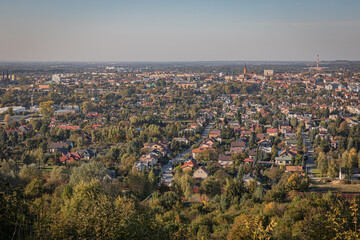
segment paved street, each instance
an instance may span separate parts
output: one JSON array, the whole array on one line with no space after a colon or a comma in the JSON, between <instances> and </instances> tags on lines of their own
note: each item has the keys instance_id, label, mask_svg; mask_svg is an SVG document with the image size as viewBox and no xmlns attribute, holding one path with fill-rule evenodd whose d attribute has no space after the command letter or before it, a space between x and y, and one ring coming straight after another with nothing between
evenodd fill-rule
<instances>
[{"instance_id":1,"label":"paved street","mask_svg":"<svg viewBox=\"0 0 360 240\"><path fill-rule=\"evenodd\" d=\"M161 175L162 173L161 183L165 184L166 185L171 186L171 182L173 181L173 163L177 162L182 161L185 156L191 153L192 148L189 148L179 153L175 158L171 160L165 165L161 168ZM200 144L208 135L210 131L210 130L215 124L215 122L211 122L204 130L200 138L199 139L196 144Z\"/></svg>"},{"instance_id":2,"label":"paved street","mask_svg":"<svg viewBox=\"0 0 360 240\"><path fill-rule=\"evenodd\" d=\"M312 170L315 166L313 156L314 150L311 142L310 141L308 132L304 133L302 133L303 141L304 139L304 144L307 150L307 155L306 170L310 179L317 179L313 176L312 171Z\"/></svg>"}]
</instances>

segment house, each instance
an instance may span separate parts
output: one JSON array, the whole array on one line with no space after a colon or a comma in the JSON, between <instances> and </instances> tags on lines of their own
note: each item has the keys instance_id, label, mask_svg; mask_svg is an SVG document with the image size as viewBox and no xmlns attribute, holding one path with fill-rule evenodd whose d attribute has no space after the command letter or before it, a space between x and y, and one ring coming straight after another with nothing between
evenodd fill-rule
<instances>
[{"instance_id":1,"label":"house","mask_svg":"<svg viewBox=\"0 0 360 240\"><path fill-rule=\"evenodd\" d=\"M215 129L209 132L209 138L214 138L221 137L221 130L217 129Z\"/></svg>"},{"instance_id":2,"label":"house","mask_svg":"<svg viewBox=\"0 0 360 240\"><path fill-rule=\"evenodd\" d=\"M188 139L184 137L180 137L176 138L173 138L174 141L181 142L185 144L189 144L190 143L189 139Z\"/></svg>"},{"instance_id":3,"label":"house","mask_svg":"<svg viewBox=\"0 0 360 240\"><path fill-rule=\"evenodd\" d=\"M274 128L268 128L266 131L266 133L270 136L278 136L279 130Z\"/></svg>"},{"instance_id":4,"label":"house","mask_svg":"<svg viewBox=\"0 0 360 240\"><path fill-rule=\"evenodd\" d=\"M303 167L301 166L286 166L285 171L286 172L293 172L291 173L295 172L303 174L301 173L305 172L303 171Z\"/></svg>"},{"instance_id":5,"label":"house","mask_svg":"<svg viewBox=\"0 0 360 240\"><path fill-rule=\"evenodd\" d=\"M292 156L283 156L279 157L276 157L275 160L275 164L278 165L290 165L292 161Z\"/></svg>"},{"instance_id":6,"label":"house","mask_svg":"<svg viewBox=\"0 0 360 240\"><path fill-rule=\"evenodd\" d=\"M146 154L141 156L139 160L140 161L142 162L149 167L151 167L155 165L156 163L157 165L158 160L158 156L157 154L153 152L150 152Z\"/></svg>"},{"instance_id":7,"label":"house","mask_svg":"<svg viewBox=\"0 0 360 240\"><path fill-rule=\"evenodd\" d=\"M68 163L72 163L79 160L84 157L82 155L76 152L72 152L65 155L62 155L59 160L61 163L66 164Z\"/></svg>"},{"instance_id":8,"label":"house","mask_svg":"<svg viewBox=\"0 0 360 240\"><path fill-rule=\"evenodd\" d=\"M335 140L331 141L331 147L335 149L337 149L338 145L339 145L339 141L333 141Z\"/></svg>"},{"instance_id":9,"label":"house","mask_svg":"<svg viewBox=\"0 0 360 240\"><path fill-rule=\"evenodd\" d=\"M292 127L287 125L287 126L284 125L279 128L281 128L281 132L284 133L285 133L292 130Z\"/></svg>"},{"instance_id":10,"label":"house","mask_svg":"<svg viewBox=\"0 0 360 240\"><path fill-rule=\"evenodd\" d=\"M196 179L200 179L202 180L208 177L210 173L210 171L204 167L203 166L199 167L193 174L193 177Z\"/></svg>"},{"instance_id":11,"label":"house","mask_svg":"<svg viewBox=\"0 0 360 240\"><path fill-rule=\"evenodd\" d=\"M254 159L255 161L256 155L256 150L252 149L254 150L249 150L248 153L250 159Z\"/></svg>"},{"instance_id":12,"label":"house","mask_svg":"<svg viewBox=\"0 0 360 240\"><path fill-rule=\"evenodd\" d=\"M190 129L196 130L198 128L198 124L196 123L191 123L190 125Z\"/></svg>"},{"instance_id":13,"label":"house","mask_svg":"<svg viewBox=\"0 0 360 240\"><path fill-rule=\"evenodd\" d=\"M232 142L231 145L230 151L231 155L233 153L242 153L246 147L246 142L242 141L235 141L237 142Z\"/></svg>"},{"instance_id":14,"label":"house","mask_svg":"<svg viewBox=\"0 0 360 240\"><path fill-rule=\"evenodd\" d=\"M281 156L291 156L292 157L297 155L297 153L289 150L284 149L286 150L284 150L279 152L278 155Z\"/></svg>"},{"instance_id":15,"label":"house","mask_svg":"<svg viewBox=\"0 0 360 240\"><path fill-rule=\"evenodd\" d=\"M221 165L223 167L228 166L234 164L234 162L235 161L231 160L231 156L227 156L223 154L220 154L218 160L218 161Z\"/></svg>"},{"instance_id":16,"label":"house","mask_svg":"<svg viewBox=\"0 0 360 240\"><path fill-rule=\"evenodd\" d=\"M184 163L181 167L183 171L190 171L194 169L192 168L197 168L198 166L197 162L194 160L190 159L190 160Z\"/></svg>"},{"instance_id":17,"label":"house","mask_svg":"<svg viewBox=\"0 0 360 240\"><path fill-rule=\"evenodd\" d=\"M77 150L76 152L80 154L86 159L90 159L92 157L96 157L97 155L97 150L89 149L85 149L83 150Z\"/></svg>"},{"instance_id":18,"label":"house","mask_svg":"<svg viewBox=\"0 0 360 240\"><path fill-rule=\"evenodd\" d=\"M63 152L66 148L66 150L73 147L73 143L70 141L65 141L61 142L53 142L49 143L48 147L49 151L53 153L53 152L58 151Z\"/></svg>"},{"instance_id":19,"label":"house","mask_svg":"<svg viewBox=\"0 0 360 240\"><path fill-rule=\"evenodd\" d=\"M138 161L135 161L133 167L137 169L139 171L147 170L152 167L156 164L158 163L158 159L159 159L157 150L153 150L153 151L141 156Z\"/></svg>"},{"instance_id":20,"label":"house","mask_svg":"<svg viewBox=\"0 0 360 240\"><path fill-rule=\"evenodd\" d=\"M170 153L169 145L167 143L161 142L157 142L159 143L144 143L144 147L140 150L142 151L147 149L151 150L155 150L161 153L165 156L165 155L169 155Z\"/></svg>"},{"instance_id":21,"label":"house","mask_svg":"<svg viewBox=\"0 0 360 240\"><path fill-rule=\"evenodd\" d=\"M258 147L261 148L270 148L272 147L272 143L270 141L266 140L260 140L258 143Z\"/></svg>"},{"instance_id":22,"label":"house","mask_svg":"<svg viewBox=\"0 0 360 240\"><path fill-rule=\"evenodd\" d=\"M255 178L253 174L251 173L247 173L249 174L245 174L243 177L243 182L247 185L252 184L250 183L255 182ZM258 185L262 184L258 181L255 183Z\"/></svg>"},{"instance_id":23,"label":"house","mask_svg":"<svg viewBox=\"0 0 360 240\"><path fill-rule=\"evenodd\" d=\"M209 151L214 150L216 149L210 146L205 146L203 147L196 148L191 151L192 153L193 158L195 158L201 154L203 152L207 150Z\"/></svg>"},{"instance_id":24,"label":"house","mask_svg":"<svg viewBox=\"0 0 360 240\"><path fill-rule=\"evenodd\" d=\"M350 180L360 180L360 168L352 168L351 170L347 168L340 168L339 175L339 179L342 180L346 178L348 174L349 175L351 172Z\"/></svg>"},{"instance_id":25,"label":"house","mask_svg":"<svg viewBox=\"0 0 360 240\"><path fill-rule=\"evenodd\" d=\"M256 133L256 138L261 140L265 140L265 138L266 138L268 134L264 133L258 133L257 135Z\"/></svg>"},{"instance_id":26,"label":"house","mask_svg":"<svg viewBox=\"0 0 360 240\"><path fill-rule=\"evenodd\" d=\"M251 131L247 131L243 130L245 131L241 131L241 135L248 136L250 136L252 132Z\"/></svg>"},{"instance_id":27,"label":"house","mask_svg":"<svg viewBox=\"0 0 360 240\"><path fill-rule=\"evenodd\" d=\"M59 128L63 130L80 130L80 126L74 125L62 124L57 126L59 127Z\"/></svg>"},{"instance_id":28,"label":"house","mask_svg":"<svg viewBox=\"0 0 360 240\"><path fill-rule=\"evenodd\" d=\"M208 138L210 139L206 139L200 146L201 147L209 147L213 146L213 145L216 141L216 140L212 138L213 139Z\"/></svg>"},{"instance_id":29,"label":"house","mask_svg":"<svg viewBox=\"0 0 360 240\"><path fill-rule=\"evenodd\" d=\"M134 167L136 170L141 172L145 170L148 170L148 166L142 162L141 161L138 161L134 162Z\"/></svg>"},{"instance_id":30,"label":"house","mask_svg":"<svg viewBox=\"0 0 360 240\"><path fill-rule=\"evenodd\" d=\"M249 164L254 165L254 161L256 161L254 159L246 158L245 157L244 162L245 164Z\"/></svg>"},{"instance_id":31,"label":"house","mask_svg":"<svg viewBox=\"0 0 360 240\"><path fill-rule=\"evenodd\" d=\"M289 139L285 140L285 145L288 146L296 146L297 144L297 140L295 139Z\"/></svg>"}]
</instances>

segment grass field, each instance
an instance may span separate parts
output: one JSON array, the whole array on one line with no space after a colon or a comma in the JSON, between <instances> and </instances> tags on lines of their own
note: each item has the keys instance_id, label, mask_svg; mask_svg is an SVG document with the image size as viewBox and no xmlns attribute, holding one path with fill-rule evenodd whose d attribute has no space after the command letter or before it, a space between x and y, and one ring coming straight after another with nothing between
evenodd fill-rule
<instances>
[{"instance_id":1,"label":"grass field","mask_svg":"<svg viewBox=\"0 0 360 240\"><path fill-rule=\"evenodd\" d=\"M51 172L53 170L54 166L48 166L42 169L42 170L47 172Z\"/></svg>"},{"instance_id":2,"label":"grass field","mask_svg":"<svg viewBox=\"0 0 360 240\"><path fill-rule=\"evenodd\" d=\"M312 173L314 177L321 177L321 174L320 169L314 169L316 168L312 169Z\"/></svg>"},{"instance_id":3,"label":"grass field","mask_svg":"<svg viewBox=\"0 0 360 240\"><path fill-rule=\"evenodd\" d=\"M323 183L315 183L310 187L310 191L313 192L326 192L330 191L333 192L354 193L360 193L360 184L341 184Z\"/></svg>"}]
</instances>

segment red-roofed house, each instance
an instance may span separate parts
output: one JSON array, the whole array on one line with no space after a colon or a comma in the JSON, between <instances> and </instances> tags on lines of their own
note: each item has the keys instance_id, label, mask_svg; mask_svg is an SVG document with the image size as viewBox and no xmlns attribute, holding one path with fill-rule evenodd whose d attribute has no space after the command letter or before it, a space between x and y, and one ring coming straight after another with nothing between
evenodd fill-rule
<instances>
[{"instance_id":1,"label":"red-roofed house","mask_svg":"<svg viewBox=\"0 0 360 240\"><path fill-rule=\"evenodd\" d=\"M279 130L274 128L269 128L266 130L267 134L269 134L271 136L277 136L279 132Z\"/></svg>"},{"instance_id":2,"label":"red-roofed house","mask_svg":"<svg viewBox=\"0 0 360 240\"><path fill-rule=\"evenodd\" d=\"M181 167L183 171L190 171L194 168L197 168L198 166L198 165L195 160L190 160L186 162L181 166Z\"/></svg>"}]
</instances>

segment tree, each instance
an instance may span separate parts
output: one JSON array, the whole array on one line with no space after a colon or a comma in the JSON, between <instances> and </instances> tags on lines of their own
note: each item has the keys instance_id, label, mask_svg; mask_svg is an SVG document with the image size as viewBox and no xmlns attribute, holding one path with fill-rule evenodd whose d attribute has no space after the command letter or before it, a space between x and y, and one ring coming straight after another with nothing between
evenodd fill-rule
<instances>
[{"instance_id":1,"label":"tree","mask_svg":"<svg viewBox=\"0 0 360 240\"><path fill-rule=\"evenodd\" d=\"M82 107L82 111L83 113L87 113L91 111L92 109L92 103L88 101L84 101L86 102L83 102Z\"/></svg>"},{"instance_id":2,"label":"tree","mask_svg":"<svg viewBox=\"0 0 360 240\"><path fill-rule=\"evenodd\" d=\"M301 184L301 178L297 173L293 173L288 179L286 185L286 187L287 191L296 190L296 191L300 190Z\"/></svg>"},{"instance_id":3,"label":"tree","mask_svg":"<svg viewBox=\"0 0 360 240\"><path fill-rule=\"evenodd\" d=\"M134 196L140 200L143 200L150 195L150 194L153 189L150 182L148 176L144 173L146 172L140 172L135 169L133 169L129 174L126 179L125 181L127 184L131 192Z\"/></svg>"},{"instance_id":4,"label":"tree","mask_svg":"<svg viewBox=\"0 0 360 240\"><path fill-rule=\"evenodd\" d=\"M213 197L216 195L221 193L221 186L219 181L218 181L213 177L209 177L202 181L200 188L200 191L204 193L209 196Z\"/></svg>"},{"instance_id":5,"label":"tree","mask_svg":"<svg viewBox=\"0 0 360 240\"><path fill-rule=\"evenodd\" d=\"M34 157L37 159L38 165L41 169L42 164L44 167L45 161L45 156L43 152L43 149L39 148L34 151L33 152Z\"/></svg>"},{"instance_id":6,"label":"tree","mask_svg":"<svg viewBox=\"0 0 360 240\"><path fill-rule=\"evenodd\" d=\"M90 163L85 163L78 167L73 168L71 172L70 178L70 182L69 180L70 185L74 186L81 182L91 182L92 180L96 180L100 181L103 180L106 174L106 170L104 166L101 164L96 162L92 162Z\"/></svg>"},{"instance_id":7,"label":"tree","mask_svg":"<svg viewBox=\"0 0 360 240\"><path fill-rule=\"evenodd\" d=\"M42 175L40 170L37 168L35 164L32 164L28 165L23 165L19 173L19 177L23 180L27 181L28 182L32 181L34 179L40 179Z\"/></svg>"},{"instance_id":8,"label":"tree","mask_svg":"<svg viewBox=\"0 0 360 240\"><path fill-rule=\"evenodd\" d=\"M49 118L53 115L54 111L54 106L53 108L54 102L52 101L47 101L45 102L41 102L40 105L40 112L43 114L44 118Z\"/></svg>"},{"instance_id":9,"label":"tree","mask_svg":"<svg viewBox=\"0 0 360 240\"><path fill-rule=\"evenodd\" d=\"M275 180L279 180L284 172L284 170L276 167L272 167L274 168L267 169L265 172L265 175L271 179Z\"/></svg>"},{"instance_id":10,"label":"tree","mask_svg":"<svg viewBox=\"0 0 360 240\"><path fill-rule=\"evenodd\" d=\"M257 187L253 194L253 198L255 202L262 202L264 197L266 193L263 187L261 185Z\"/></svg>"},{"instance_id":11,"label":"tree","mask_svg":"<svg viewBox=\"0 0 360 240\"><path fill-rule=\"evenodd\" d=\"M260 217L256 216L255 218L253 215L247 214L242 214L235 218L234 223L228 235L227 239L230 240L239 240L264 239L269 240L274 227L276 226L276 222L272 218L268 226L264 226Z\"/></svg>"},{"instance_id":12,"label":"tree","mask_svg":"<svg viewBox=\"0 0 360 240\"><path fill-rule=\"evenodd\" d=\"M337 159L331 158L329 162L329 177L333 179L339 176L339 161L335 160Z\"/></svg>"},{"instance_id":13,"label":"tree","mask_svg":"<svg viewBox=\"0 0 360 240\"><path fill-rule=\"evenodd\" d=\"M357 152L355 148L353 148L349 151L348 158L348 166L351 168L357 168L358 166Z\"/></svg>"},{"instance_id":14,"label":"tree","mask_svg":"<svg viewBox=\"0 0 360 240\"><path fill-rule=\"evenodd\" d=\"M60 166L55 166L51 172L50 175L48 182L48 184L52 185L57 186L64 184L68 181L69 177L69 175L66 168L64 166L58 167Z\"/></svg>"},{"instance_id":15,"label":"tree","mask_svg":"<svg viewBox=\"0 0 360 240\"><path fill-rule=\"evenodd\" d=\"M155 190L157 187L157 182L158 182L153 171L153 169L151 169L148 175L148 180L150 184L151 191Z\"/></svg>"},{"instance_id":16,"label":"tree","mask_svg":"<svg viewBox=\"0 0 360 240\"><path fill-rule=\"evenodd\" d=\"M330 230L329 232L333 235L327 239L360 239L360 230L359 221L360 223L359 205L360 203L358 198L354 198L350 201L342 201L339 199L333 204L331 205L331 209L326 213L327 219L327 226Z\"/></svg>"},{"instance_id":17,"label":"tree","mask_svg":"<svg viewBox=\"0 0 360 240\"><path fill-rule=\"evenodd\" d=\"M249 139L249 148L252 149L255 147L256 147L256 137L255 132L252 132Z\"/></svg>"},{"instance_id":18,"label":"tree","mask_svg":"<svg viewBox=\"0 0 360 240\"><path fill-rule=\"evenodd\" d=\"M11 120L11 115L10 114L6 114L4 118L4 123L8 126L10 124Z\"/></svg>"},{"instance_id":19,"label":"tree","mask_svg":"<svg viewBox=\"0 0 360 240\"><path fill-rule=\"evenodd\" d=\"M297 118L291 118L290 123L292 125L293 129L296 129L298 124L298 122Z\"/></svg>"},{"instance_id":20,"label":"tree","mask_svg":"<svg viewBox=\"0 0 360 240\"><path fill-rule=\"evenodd\" d=\"M50 239L66 239L70 238L83 239L159 239L164 238L164 234L146 208L138 207L131 201L119 197L114 199L102 193L98 182L94 181L89 183L80 183L74 187L73 193L70 198L65 201L64 205L57 214L52 215L48 214L47 218L51 220L48 225L43 231L47 231L43 235L49 236Z\"/></svg>"},{"instance_id":21,"label":"tree","mask_svg":"<svg viewBox=\"0 0 360 240\"><path fill-rule=\"evenodd\" d=\"M165 210L169 210L175 205L182 200L180 198L175 192L171 191L167 191L169 192L165 192L159 199L159 203Z\"/></svg>"},{"instance_id":22,"label":"tree","mask_svg":"<svg viewBox=\"0 0 360 240\"><path fill-rule=\"evenodd\" d=\"M33 179L26 187L24 193L31 198L36 198L41 196L44 188L42 180L38 179Z\"/></svg>"},{"instance_id":23,"label":"tree","mask_svg":"<svg viewBox=\"0 0 360 240\"><path fill-rule=\"evenodd\" d=\"M321 172L322 176L326 175L326 174L328 170L328 161L324 152L321 151L318 156L317 159L317 165Z\"/></svg>"},{"instance_id":24,"label":"tree","mask_svg":"<svg viewBox=\"0 0 360 240\"><path fill-rule=\"evenodd\" d=\"M342 136L347 136L349 132L349 128L347 122L345 121L341 123L339 127L339 132L341 135Z\"/></svg>"}]
</instances>

